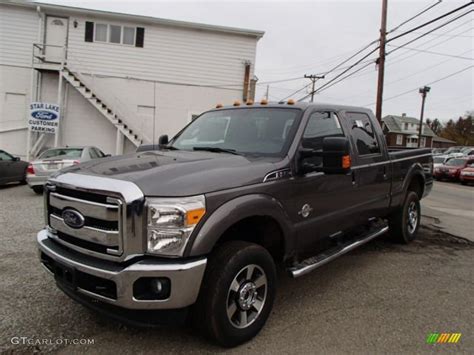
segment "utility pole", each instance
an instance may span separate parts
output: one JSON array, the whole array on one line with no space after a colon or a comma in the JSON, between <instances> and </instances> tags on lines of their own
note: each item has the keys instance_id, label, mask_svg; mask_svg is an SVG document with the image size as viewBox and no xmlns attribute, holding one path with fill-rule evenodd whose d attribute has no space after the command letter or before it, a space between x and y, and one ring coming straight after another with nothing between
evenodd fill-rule
<instances>
[{"instance_id":1,"label":"utility pole","mask_svg":"<svg viewBox=\"0 0 474 355\"><path fill-rule=\"evenodd\" d=\"M315 88L315 82L319 79L324 79L325 77L326 76L308 75L305 74L304 77L309 79L312 81L311 98L311 102L314 102Z\"/></svg>"},{"instance_id":2,"label":"utility pole","mask_svg":"<svg viewBox=\"0 0 474 355\"><path fill-rule=\"evenodd\" d=\"M425 87L419 89L419 93L422 94L422 103L420 117L420 121L418 139L418 147L419 149L421 145L422 131L423 125L423 121L424 111L425 101L427 94L430 90L430 87L426 86L423 86Z\"/></svg>"},{"instance_id":3,"label":"utility pole","mask_svg":"<svg viewBox=\"0 0 474 355\"><path fill-rule=\"evenodd\" d=\"M385 59L386 40L387 16L387 4L388 0L382 0L382 10L381 23L379 45L379 57L377 61L378 67L378 84L377 88L376 109L376 117L380 124L382 120L382 111L383 91L384 81Z\"/></svg>"}]
</instances>

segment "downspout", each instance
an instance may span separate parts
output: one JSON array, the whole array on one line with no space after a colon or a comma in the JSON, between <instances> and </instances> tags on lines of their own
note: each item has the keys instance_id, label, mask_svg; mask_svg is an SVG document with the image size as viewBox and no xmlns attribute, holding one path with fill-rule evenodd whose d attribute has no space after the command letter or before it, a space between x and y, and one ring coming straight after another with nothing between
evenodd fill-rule
<instances>
[{"instance_id":1,"label":"downspout","mask_svg":"<svg viewBox=\"0 0 474 355\"><path fill-rule=\"evenodd\" d=\"M38 96L38 82L39 82L38 78L37 73L34 68L34 52L35 50L33 45L32 49L33 53L32 54L32 62L30 86L30 102L36 101ZM36 43L40 43L41 39L42 19L41 11L41 7L39 5L35 8L38 16L38 25L37 38ZM27 135L26 160L29 161L31 157L30 158L31 144L31 136L32 134L28 125L27 130ZM29 120L29 116L30 112L27 108L27 123Z\"/></svg>"}]
</instances>

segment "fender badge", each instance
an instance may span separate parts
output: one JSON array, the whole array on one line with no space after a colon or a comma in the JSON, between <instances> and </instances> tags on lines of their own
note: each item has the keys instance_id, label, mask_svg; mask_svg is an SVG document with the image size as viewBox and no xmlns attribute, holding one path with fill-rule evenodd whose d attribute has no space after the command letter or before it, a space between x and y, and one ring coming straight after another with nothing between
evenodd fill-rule
<instances>
[{"instance_id":1,"label":"fender badge","mask_svg":"<svg viewBox=\"0 0 474 355\"><path fill-rule=\"evenodd\" d=\"M313 209L309 204L305 204L304 206L303 204L301 211L300 211L297 213L303 217L303 218L307 218L311 213L313 210Z\"/></svg>"}]
</instances>

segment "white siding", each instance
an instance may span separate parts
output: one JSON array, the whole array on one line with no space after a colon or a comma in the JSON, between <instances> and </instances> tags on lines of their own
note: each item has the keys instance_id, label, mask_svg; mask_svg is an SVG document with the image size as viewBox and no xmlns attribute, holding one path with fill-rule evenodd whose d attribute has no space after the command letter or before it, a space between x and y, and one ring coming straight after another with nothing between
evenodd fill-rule
<instances>
[{"instance_id":1,"label":"white siding","mask_svg":"<svg viewBox=\"0 0 474 355\"><path fill-rule=\"evenodd\" d=\"M243 81L245 61L255 62L256 42L255 38L238 35L188 29L158 25L148 25L144 26L139 23L128 23L89 18L74 18L70 21L78 20L78 28L69 27L69 53L68 61L71 67L83 72L96 73L113 76L127 76L144 79L207 85L235 84L241 86ZM144 48L115 44L96 42L92 43L84 41L85 27L85 21L89 21L112 24L145 27Z\"/></svg>"},{"instance_id":2,"label":"white siding","mask_svg":"<svg viewBox=\"0 0 474 355\"><path fill-rule=\"evenodd\" d=\"M39 18L34 9L0 4L0 64L6 65L25 66L31 67L32 55L32 46L38 39Z\"/></svg>"}]
</instances>

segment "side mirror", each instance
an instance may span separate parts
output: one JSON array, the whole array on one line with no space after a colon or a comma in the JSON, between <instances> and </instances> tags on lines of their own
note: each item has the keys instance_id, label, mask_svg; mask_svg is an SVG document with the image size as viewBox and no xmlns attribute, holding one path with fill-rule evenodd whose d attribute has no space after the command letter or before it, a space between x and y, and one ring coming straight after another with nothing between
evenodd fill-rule
<instances>
[{"instance_id":1,"label":"side mirror","mask_svg":"<svg viewBox=\"0 0 474 355\"><path fill-rule=\"evenodd\" d=\"M16 161L20 161L20 158L18 157L13 157L13 159L11 160Z\"/></svg>"},{"instance_id":2,"label":"side mirror","mask_svg":"<svg viewBox=\"0 0 474 355\"><path fill-rule=\"evenodd\" d=\"M104 157L110 157L113 155L109 154L105 154Z\"/></svg>"},{"instance_id":3,"label":"side mirror","mask_svg":"<svg viewBox=\"0 0 474 355\"><path fill-rule=\"evenodd\" d=\"M158 142L160 146L166 146L168 143L169 142L168 135L161 135L159 138Z\"/></svg>"},{"instance_id":4,"label":"side mirror","mask_svg":"<svg viewBox=\"0 0 474 355\"><path fill-rule=\"evenodd\" d=\"M349 172L351 167L350 147L349 140L345 137L327 137L323 139L323 148L322 152L323 164L323 172L327 174L345 174Z\"/></svg>"}]
</instances>

